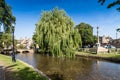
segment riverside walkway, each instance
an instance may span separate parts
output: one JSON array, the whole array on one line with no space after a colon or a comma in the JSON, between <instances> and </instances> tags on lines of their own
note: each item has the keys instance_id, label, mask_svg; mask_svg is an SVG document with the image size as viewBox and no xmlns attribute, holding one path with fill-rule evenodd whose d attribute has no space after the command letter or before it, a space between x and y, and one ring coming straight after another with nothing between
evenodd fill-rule
<instances>
[{"instance_id":1,"label":"riverside walkway","mask_svg":"<svg viewBox=\"0 0 120 80\"><path fill-rule=\"evenodd\" d=\"M1 65L1 62L0 64L0 80L13 80L17 79L9 74L11 74L9 70L11 70L9 68L4 65Z\"/></svg>"},{"instance_id":2,"label":"riverside walkway","mask_svg":"<svg viewBox=\"0 0 120 80\"><path fill-rule=\"evenodd\" d=\"M0 80L51 80L49 79L45 76L39 73L35 70L27 65L26 65L22 62L18 60L14 63L13 61L12 63L11 57L4 55L0 54Z\"/></svg>"},{"instance_id":3,"label":"riverside walkway","mask_svg":"<svg viewBox=\"0 0 120 80\"><path fill-rule=\"evenodd\" d=\"M4 71L3 66L0 65L0 80L5 80L4 77Z\"/></svg>"}]
</instances>

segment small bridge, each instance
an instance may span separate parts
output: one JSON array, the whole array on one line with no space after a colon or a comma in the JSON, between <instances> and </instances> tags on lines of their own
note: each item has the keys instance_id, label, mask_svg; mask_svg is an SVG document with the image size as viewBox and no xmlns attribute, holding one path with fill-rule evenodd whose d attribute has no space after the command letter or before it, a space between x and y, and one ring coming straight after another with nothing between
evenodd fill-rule
<instances>
[{"instance_id":1,"label":"small bridge","mask_svg":"<svg viewBox=\"0 0 120 80\"><path fill-rule=\"evenodd\" d=\"M34 53L34 50L32 49L17 49L17 51L21 53L26 53L24 52L29 53Z\"/></svg>"}]
</instances>

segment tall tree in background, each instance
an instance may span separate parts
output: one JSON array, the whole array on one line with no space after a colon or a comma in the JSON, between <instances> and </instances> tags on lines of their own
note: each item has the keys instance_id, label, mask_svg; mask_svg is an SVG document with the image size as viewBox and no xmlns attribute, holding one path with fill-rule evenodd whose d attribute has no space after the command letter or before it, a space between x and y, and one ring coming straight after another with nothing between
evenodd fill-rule
<instances>
[{"instance_id":1,"label":"tall tree in background","mask_svg":"<svg viewBox=\"0 0 120 80\"><path fill-rule=\"evenodd\" d=\"M79 33L81 36L82 41L82 45L83 47L89 45L93 44L95 36L94 38L93 35L93 29L91 25L85 23L81 23L74 28L78 29Z\"/></svg>"},{"instance_id":2,"label":"tall tree in background","mask_svg":"<svg viewBox=\"0 0 120 80\"><path fill-rule=\"evenodd\" d=\"M120 0L113 0L113 2L112 2L109 4L108 4L107 8L109 8L113 7L117 5L120 5L120 1ZM102 6L106 1L107 0L105 0L98 0L99 4L100 2ZM119 11L120 13L120 6L116 9Z\"/></svg>"},{"instance_id":3,"label":"tall tree in background","mask_svg":"<svg viewBox=\"0 0 120 80\"><path fill-rule=\"evenodd\" d=\"M56 8L51 11L47 11L43 12L40 19L36 25L36 29L33 37L33 41L34 39L38 45L39 44L40 47L43 53L49 52L48 53L53 55L54 56L70 56L68 57L74 56L74 52L77 50L78 50L80 44L81 46L81 40L80 36L78 32L78 30L74 30L73 25L74 27L74 24L70 17L67 15L66 14L64 10L58 10L58 8Z\"/></svg>"}]
</instances>

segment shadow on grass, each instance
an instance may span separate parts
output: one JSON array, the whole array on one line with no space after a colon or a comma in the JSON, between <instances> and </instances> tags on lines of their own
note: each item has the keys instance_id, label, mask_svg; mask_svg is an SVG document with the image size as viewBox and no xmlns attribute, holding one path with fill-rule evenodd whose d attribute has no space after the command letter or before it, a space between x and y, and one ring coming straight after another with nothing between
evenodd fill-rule
<instances>
[{"instance_id":1,"label":"shadow on grass","mask_svg":"<svg viewBox=\"0 0 120 80\"><path fill-rule=\"evenodd\" d=\"M42 76L38 73L34 71L32 71L29 67L25 67L27 68L21 69L17 72L16 76L20 78L19 80L48 80L46 78Z\"/></svg>"},{"instance_id":2,"label":"shadow on grass","mask_svg":"<svg viewBox=\"0 0 120 80\"><path fill-rule=\"evenodd\" d=\"M5 67L5 69L10 68L17 66L17 64L13 64L15 65L12 65Z\"/></svg>"}]
</instances>

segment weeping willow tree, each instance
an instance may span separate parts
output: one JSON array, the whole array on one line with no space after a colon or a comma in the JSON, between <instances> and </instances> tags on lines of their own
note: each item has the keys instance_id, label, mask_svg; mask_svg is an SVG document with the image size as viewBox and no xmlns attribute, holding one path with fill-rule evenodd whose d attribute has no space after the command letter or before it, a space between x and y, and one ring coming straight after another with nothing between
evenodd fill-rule
<instances>
[{"instance_id":1,"label":"weeping willow tree","mask_svg":"<svg viewBox=\"0 0 120 80\"><path fill-rule=\"evenodd\" d=\"M53 10L49 11L44 11L41 16L40 19L36 25L36 29L34 34L33 39L38 45L39 43L40 49L41 49L43 53L47 53L46 52L52 55L53 56L66 56L70 57L74 56L74 52L81 46L81 42L80 33L79 35L78 30L75 30L73 26L74 26L74 24L70 17L66 14L64 10L58 10L58 8L54 8Z\"/></svg>"}]
</instances>

